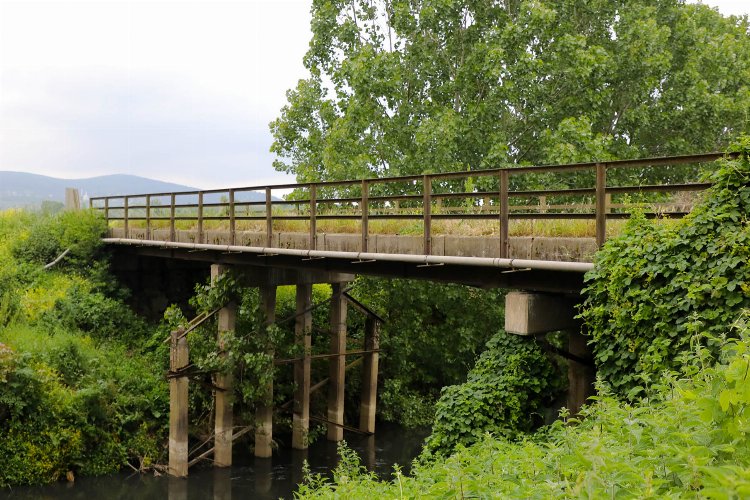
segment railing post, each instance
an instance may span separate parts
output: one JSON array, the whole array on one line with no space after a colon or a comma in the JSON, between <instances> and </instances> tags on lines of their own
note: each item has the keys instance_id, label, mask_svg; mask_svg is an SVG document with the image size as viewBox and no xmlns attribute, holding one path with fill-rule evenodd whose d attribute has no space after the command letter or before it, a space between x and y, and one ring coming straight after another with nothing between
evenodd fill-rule
<instances>
[{"instance_id":1,"label":"railing post","mask_svg":"<svg viewBox=\"0 0 750 500\"><path fill-rule=\"evenodd\" d=\"M367 180L362 180L361 211L361 225L362 237L361 252L368 252L369 226L369 184Z\"/></svg>"},{"instance_id":2,"label":"railing post","mask_svg":"<svg viewBox=\"0 0 750 500\"><path fill-rule=\"evenodd\" d=\"M129 213L128 215L129 208L128 210L129 201L128 196L124 196L124 216L123 214L124 221L124 236L125 238L129 238L129 226L128 219Z\"/></svg>"},{"instance_id":3,"label":"railing post","mask_svg":"<svg viewBox=\"0 0 750 500\"><path fill-rule=\"evenodd\" d=\"M230 236L230 244L235 246L236 242L235 214L235 192L232 188L229 191L229 214Z\"/></svg>"},{"instance_id":4,"label":"railing post","mask_svg":"<svg viewBox=\"0 0 750 500\"><path fill-rule=\"evenodd\" d=\"M265 191L266 193L266 205L265 203L266 211L266 247L272 247L273 228L272 211L272 205L271 188L267 187Z\"/></svg>"},{"instance_id":5,"label":"railing post","mask_svg":"<svg viewBox=\"0 0 750 500\"><path fill-rule=\"evenodd\" d=\"M596 243L598 247L601 247L604 243L606 239L606 164L600 163L596 163L596 170Z\"/></svg>"},{"instance_id":6,"label":"railing post","mask_svg":"<svg viewBox=\"0 0 750 500\"><path fill-rule=\"evenodd\" d=\"M151 195L146 195L146 239L151 239L151 209L150 211L151 203Z\"/></svg>"},{"instance_id":7,"label":"railing post","mask_svg":"<svg viewBox=\"0 0 750 500\"><path fill-rule=\"evenodd\" d=\"M310 201L310 241L309 250L316 250L316 226L317 204L317 186L313 184L310 187L310 195L309 193Z\"/></svg>"},{"instance_id":8,"label":"railing post","mask_svg":"<svg viewBox=\"0 0 750 500\"><path fill-rule=\"evenodd\" d=\"M203 226L203 210L204 194L202 191L198 193L198 243L204 243Z\"/></svg>"},{"instance_id":9,"label":"railing post","mask_svg":"<svg viewBox=\"0 0 750 500\"><path fill-rule=\"evenodd\" d=\"M104 214L105 220L107 223L107 227L109 230L109 217L110 219L109 210L109 199L108 197L104 199Z\"/></svg>"},{"instance_id":10,"label":"railing post","mask_svg":"<svg viewBox=\"0 0 750 500\"><path fill-rule=\"evenodd\" d=\"M509 258L509 239L508 235L509 217L509 199L508 195L509 187L509 175L507 169L500 170L499 182L500 222L499 234L500 236L500 258Z\"/></svg>"},{"instance_id":11,"label":"railing post","mask_svg":"<svg viewBox=\"0 0 750 500\"><path fill-rule=\"evenodd\" d=\"M170 206L170 241L174 242L176 238L175 239L176 234L175 227L175 206L176 200L175 193L171 193Z\"/></svg>"},{"instance_id":12,"label":"railing post","mask_svg":"<svg viewBox=\"0 0 750 500\"><path fill-rule=\"evenodd\" d=\"M428 175L424 175L423 180L423 210L424 232L424 255L431 255L431 206L432 202L431 183L431 179Z\"/></svg>"}]
</instances>

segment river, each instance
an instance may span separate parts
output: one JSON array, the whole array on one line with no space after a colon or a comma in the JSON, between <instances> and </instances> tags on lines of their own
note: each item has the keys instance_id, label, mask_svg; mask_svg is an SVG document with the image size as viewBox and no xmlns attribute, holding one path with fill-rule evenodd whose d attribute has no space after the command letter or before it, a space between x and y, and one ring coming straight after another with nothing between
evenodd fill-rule
<instances>
[{"instance_id":1,"label":"river","mask_svg":"<svg viewBox=\"0 0 750 500\"><path fill-rule=\"evenodd\" d=\"M306 458L313 473L329 474L337 464L336 444L320 439L306 451L289 449L287 437L281 436L281 445L271 459L256 459L235 448L235 465L230 468L199 467L191 469L189 479L177 479L149 474L122 473L101 477L79 478L73 483L59 483L35 487L21 487L0 491L0 497L22 500L67 499L95 500L99 499L190 500L207 499L224 500L252 498L261 500L283 498L292 498L297 485L302 479L302 466ZM427 431L405 429L399 426L379 423L376 435L367 437L346 432L345 439L351 448L357 451L366 467L384 479L390 479L394 464L398 464L407 471L411 462L419 453Z\"/></svg>"}]
</instances>

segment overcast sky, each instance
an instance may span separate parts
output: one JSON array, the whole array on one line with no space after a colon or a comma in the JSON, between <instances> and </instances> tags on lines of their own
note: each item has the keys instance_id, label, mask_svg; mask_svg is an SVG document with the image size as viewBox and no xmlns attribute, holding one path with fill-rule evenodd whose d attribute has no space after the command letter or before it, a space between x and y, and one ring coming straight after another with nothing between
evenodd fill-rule
<instances>
[{"instance_id":1,"label":"overcast sky","mask_svg":"<svg viewBox=\"0 0 750 500\"><path fill-rule=\"evenodd\" d=\"M17 170L73 179L115 173L130 173L205 188L276 183L291 180L273 170L268 123L277 117L285 101L285 91L307 75L301 63L309 41L310 0L179 1L115 0L66 1L0 0L0 170ZM749 0L704 0L725 14L750 13Z\"/></svg>"}]
</instances>

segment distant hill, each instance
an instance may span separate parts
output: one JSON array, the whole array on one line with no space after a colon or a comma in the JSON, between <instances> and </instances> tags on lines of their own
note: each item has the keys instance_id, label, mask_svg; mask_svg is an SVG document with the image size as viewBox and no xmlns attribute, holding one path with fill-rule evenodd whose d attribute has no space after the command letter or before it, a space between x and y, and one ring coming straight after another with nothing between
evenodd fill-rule
<instances>
[{"instance_id":1,"label":"distant hill","mask_svg":"<svg viewBox=\"0 0 750 500\"><path fill-rule=\"evenodd\" d=\"M81 191L82 199L86 200L90 197L129 194L139 194L163 192L194 191L198 188L131 175L122 174L108 175L82 179L63 179L29 173L9 171L0 171L0 209L14 208L18 207L39 208L43 202L64 202L65 188L70 187L77 188ZM264 194L254 192L241 195L243 200L250 199L254 201L265 200ZM206 198L206 202L218 201L219 195ZM187 202L184 198L181 202Z\"/></svg>"}]
</instances>

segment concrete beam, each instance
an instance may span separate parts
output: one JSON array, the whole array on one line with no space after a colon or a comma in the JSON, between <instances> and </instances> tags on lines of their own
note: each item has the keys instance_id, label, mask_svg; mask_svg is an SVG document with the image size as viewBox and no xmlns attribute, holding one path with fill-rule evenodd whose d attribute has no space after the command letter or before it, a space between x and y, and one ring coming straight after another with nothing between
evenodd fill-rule
<instances>
[{"instance_id":1,"label":"concrete beam","mask_svg":"<svg viewBox=\"0 0 750 500\"><path fill-rule=\"evenodd\" d=\"M520 335L534 335L574 328L578 325L574 318L576 314L573 300L561 295L521 292L511 292L506 295L505 308L505 330L509 333Z\"/></svg>"}]
</instances>

